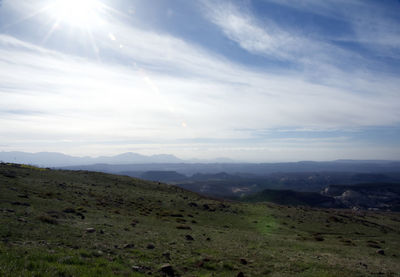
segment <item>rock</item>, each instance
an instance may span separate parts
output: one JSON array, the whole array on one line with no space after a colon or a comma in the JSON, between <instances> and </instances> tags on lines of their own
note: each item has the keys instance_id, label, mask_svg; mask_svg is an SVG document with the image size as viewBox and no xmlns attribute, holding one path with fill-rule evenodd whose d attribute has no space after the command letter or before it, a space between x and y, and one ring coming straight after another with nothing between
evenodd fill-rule
<instances>
[{"instance_id":1,"label":"rock","mask_svg":"<svg viewBox=\"0 0 400 277\"><path fill-rule=\"evenodd\" d=\"M91 254L95 257L99 257L103 256L103 252L100 250L96 251L95 251Z\"/></svg>"},{"instance_id":2,"label":"rock","mask_svg":"<svg viewBox=\"0 0 400 277\"><path fill-rule=\"evenodd\" d=\"M171 259L170 254L169 252L165 252L161 255L164 257L168 260L170 260Z\"/></svg>"},{"instance_id":3,"label":"rock","mask_svg":"<svg viewBox=\"0 0 400 277\"><path fill-rule=\"evenodd\" d=\"M245 258L241 258L240 261L241 264L246 265L248 264L247 260Z\"/></svg>"},{"instance_id":4,"label":"rock","mask_svg":"<svg viewBox=\"0 0 400 277\"><path fill-rule=\"evenodd\" d=\"M183 214L172 214L169 216L174 217L184 217Z\"/></svg>"},{"instance_id":5,"label":"rock","mask_svg":"<svg viewBox=\"0 0 400 277\"><path fill-rule=\"evenodd\" d=\"M376 252L376 253L381 255L385 255L385 253L383 249L378 249Z\"/></svg>"},{"instance_id":6,"label":"rock","mask_svg":"<svg viewBox=\"0 0 400 277\"><path fill-rule=\"evenodd\" d=\"M31 205L29 203L21 202L15 201L17 202L11 202L12 205L20 206L24 206L28 207Z\"/></svg>"},{"instance_id":7,"label":"rock","mask_svg":"<svg viewBox=\"0 0 400 277\"><path fill-rule=\"evenodd\" d=\"M172 268L171 264L167 263L168 264L165 264L160 267L160 271L166 275L169 276L175 276L175 273L173 267Z\"/></svg>"},{"instance_id":8,"label":"rock","mask_svg":"<svg viewBox=\"0 0 400 277\"><path fill-rule=\"evenodd\" d=\"M238 277L244 277L244 273L243 272L239 272L237 276Z\"/></svg>"},{"instance_id":9,"label":"rock","mask_svg":"<svg viewBox=\"0 0 400 277\"><path fill-rule=\"evenodd\" d=\"M152 243L148 244L146 248L149 249L154 249L155 248L154 244L150 244Z\"/></svg>"},{"instance_id":10,"label":"rock","mask_svg":"<svg viewBox=\"0 0 400 277\"><path fill-rule=\"evenodd\" d=\"M65 213L76 213L75 209L73 208L67 208L62 211Z\"/></svg>"},{"instance_id":11,"label":"rock","mask_svg":"<svg viewBox=\"0 0 400 277\"><path fill-rule=\"evenodd\" d=\"M126 244L122 247L125 249L130 249L135 247L136 246L132 243L128 244Z\"/></svg>"},{"instance_id":12,"label":"rock","mask_svg":"<svg viewBox=\"0 0 400 277\"><path fill-rule=\"evenodd\" d=\"M86 231L88 233L94 233L96 231L95 228L87 228Z\"/></svg>"},{"instance_id":13,"label":"rock","mask_svg":"<svg viewBox=\"0 0 400 277\"><path fill-rule=\"evenodd\" d=\"M179 225L175 228L182 230L191 230L191 227L186 225Z\"/></svg>"},{"instance_id":14,"label":"rock","mask_svg":"<svg viewBox=\"0 0 400 277\"><path fill-rule=\"evenodd\" d=\"M187 235L185 236L186 240L193 241L194 239L191 235Z\"/></svg>"}]
</instances>

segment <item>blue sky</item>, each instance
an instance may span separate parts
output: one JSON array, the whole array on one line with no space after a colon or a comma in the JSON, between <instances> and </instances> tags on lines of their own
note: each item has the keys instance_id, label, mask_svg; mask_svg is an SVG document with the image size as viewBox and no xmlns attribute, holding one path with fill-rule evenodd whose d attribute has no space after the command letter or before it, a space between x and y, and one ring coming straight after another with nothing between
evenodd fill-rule
<instances>
[{"instance_id":1,"label":"blue sky","mask_svg":"<svg viewBox=\"0 0 400 277\"><path fill-rule=\"evenodd\" d=\"M111 155L130 151L145 154L174 154L181 158L204 158L228 157L236 160L256 162L351 159L400 159L400 1L314 0L245 0L195 1L173 0L166 1L110 0L2 0L0 10L0 151L52 151L81 156Z\"/></svg>"}]
</instances>

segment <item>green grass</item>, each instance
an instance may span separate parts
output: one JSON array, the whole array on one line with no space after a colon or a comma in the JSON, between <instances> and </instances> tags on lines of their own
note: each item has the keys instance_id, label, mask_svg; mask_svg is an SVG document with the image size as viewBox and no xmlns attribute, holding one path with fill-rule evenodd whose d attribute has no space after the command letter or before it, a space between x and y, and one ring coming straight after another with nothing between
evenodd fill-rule
<instances>
[{"instance_id":1,"label":"green grass","mask_svg":"<svg viewBox=\"0 0 400 277\"><path fill-rule=\"evenodd\" d=\"M209 199L176 187L119 176L93 172L49 170L11 164L0 164L0 276L146 276L150 273L154 276L163 276L159 270L162 264L170 263L178 276L235 276L241 271L247 276L400 276L400 233L400 217L399 213L357 212L342 210L329 210L282 206L266 203L251 204ZM384 249L385 255L376 254L377 249ZM94 232L87 232L88 228L95 228ZM194 240L187 240L189 234ZM148 248L149 244L154 245L153 249Z\"/></svg>"}]
</instances>

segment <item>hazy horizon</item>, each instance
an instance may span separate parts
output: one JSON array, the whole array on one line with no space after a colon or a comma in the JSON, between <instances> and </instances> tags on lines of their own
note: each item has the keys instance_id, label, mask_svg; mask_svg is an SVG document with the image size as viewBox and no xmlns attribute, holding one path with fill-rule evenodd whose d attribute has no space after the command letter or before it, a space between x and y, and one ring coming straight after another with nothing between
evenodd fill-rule
<instances>
[{"instance_id":1,"label":"hazy horizon","mask_svg":"<svg viewBox=\"0 0 400 277\"><path fill-rule=\"evenodd\" d=\"M368 160L400 160L400 154L400 19L400 2L394 1L327 1L305 0L294 3L286 0L191 1L87 0L0 0L0 151L57 152L75 156L109 156L129 152L145 155L172 154L182 159L197 159L208 160L222 157L244 162L331 161L341 159Z\"/></svg>"},{"instance_id":2,"label":"hazy horizon","mask_svg":"<svg viewBox=\"0 0 400 277\"><path fill-rule=\"evenodd\" d=\"M224 157L214 157L206 159L192 158L183 158L173 154L169 153L161 153L150 155L132 152L116 153L118 154L93 156L87 155L71 155L61 152L35 152L13 151L0 151L0 162L3 153L18 153L31 155L46 154L57 154L64 155L68 157L83 159L86 158L92 159L105 158L112 158L120 156L131 155L135 156L138 155L144 158L160 157L171 158L172 160L176 158L177 159L176 163L215 163L213 162L222 163L275 163L287 163L310 162L334 162L343 161L366 162L399 162L400 159L386 160L364 159L346 159L324 160L255 160L251 161L241 160L235 160L230 158ZM5 162L14 162L11 160L6 160ZM169 161L165 163L174 163L173 161Z\"/></svg>"}]
</instances>

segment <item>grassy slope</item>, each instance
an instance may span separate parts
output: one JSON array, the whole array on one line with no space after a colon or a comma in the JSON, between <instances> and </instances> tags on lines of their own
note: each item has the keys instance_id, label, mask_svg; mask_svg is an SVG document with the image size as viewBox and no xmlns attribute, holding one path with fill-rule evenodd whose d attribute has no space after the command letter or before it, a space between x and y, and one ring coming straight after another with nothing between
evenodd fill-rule
<instances>
[{"instance_id":1,"label":"grassy slope","mask_svg":"<svg viewBox=\"0 0 400 277\"><path fill-rule=\"evenodd\" d=\"M324 196L318 193L314 192L300 192L289 190L277 190L267 189L260 192L250 195L243 197L242 200L250 202L271 202L276 203L282 205L305 205L313 207L320 207L325 203L335 201L330 197Z\"/></svg>"},{"instance_id":2,"label":"grassy slope","mask_svg":"<svg viewBox=\"0 0 400 277\"><path fill-rule=\"evenodd\" d=\"M0 276L145 276L150 272L155 276L162 275L159 271L161 265L169 262L178 276L236 276L240 271L246 276L367 276L400 276L400 233L400 215L395 213L360 213L302 208L294 208L269 204L252 204L218 201L202 197L175 187L119 176L99 173L45 170L23 166L0 164ZM384 249L385 255L376 254L378 248ZM95 228L95 233L87 232L87 228ZM147 249L148 244L154 244L154 249ZM190 227L190 229L177 229L178 226ZM187 240L186 235L190 236L195 240ZM240 259L244 259L248 264L243 264Z\"/></svg>"}]
</instances>

